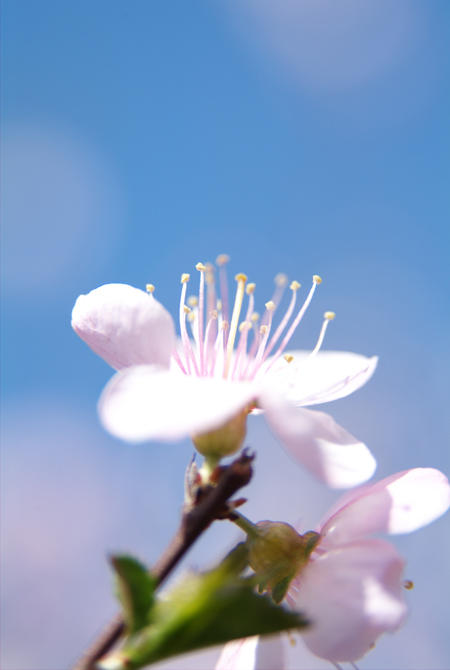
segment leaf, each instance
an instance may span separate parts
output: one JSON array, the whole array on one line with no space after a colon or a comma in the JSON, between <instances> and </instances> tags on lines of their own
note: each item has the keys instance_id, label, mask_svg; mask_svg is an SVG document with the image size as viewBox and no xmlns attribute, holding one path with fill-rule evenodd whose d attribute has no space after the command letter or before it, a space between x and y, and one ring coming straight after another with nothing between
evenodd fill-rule
<instances>
[{"instance_id":1,"label":"leaf","mask_svg":"<svg viewBox=\"0 0 450 670\"><path fill-rule=\"evenodd\" d=\"M129 637L124 647L117 654L98 663L98 668L123 668L133 670L179 654L225 643L231 640L260 634L264 635L307 625L306 620L300 615L275 604L268 595L260 595L255 592L256 581L241 574L247 563L247 549L243 543L237 546L215 570L200 574L190 574L163 599L158 599L152 612L152 624Z\"/></svg>"},{"instance_id":2,"label":"leaf","mask_svg":"<svg viewBox=\"0 0 450 670\"><path fill-rule=\"evenodd\" d=\"M149 625L150 621L150 613L155 602L154 593L156 586L156 580L142 563L133 557L125 555L117 555L110 558L116 574L117 594L123 608L125 621L129 632L133 634Z\"/></svg>"}]
</instances>

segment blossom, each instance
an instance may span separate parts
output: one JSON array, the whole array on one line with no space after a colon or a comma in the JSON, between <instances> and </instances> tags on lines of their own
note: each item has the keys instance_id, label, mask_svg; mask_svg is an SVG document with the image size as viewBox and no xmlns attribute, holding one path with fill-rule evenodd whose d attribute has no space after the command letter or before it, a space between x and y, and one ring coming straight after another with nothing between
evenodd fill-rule
<instances>
[{"instance_id":1,"label":"blossom","mask_svg":"<svg viewBox=\"0 0 450 670\"><path fill-rule=\"evenodd\" d=\"M258 325L259 317L254 311L255 284L247 282L246 275L238 274L236 297L233 308L229 305L225 269L227 257L221 255L218 259L222 300L218 300L213 268L199 263L200 283L199 295L186 299L189 275L183 273L179 317L181 338L177 342L174 323L168 311L154 298L154 286L147 285L147 292L122 284L105 285L79 297L72 312L72 327L88 345L118 371L105 388L99 403L99 414L104 427L116 436L130 442L153 440L174 441L190 435L200 452L205 454L204 443L211 443L215 458L238 450L245 438L245 416L263 411L269 426L292 455L323 481L335 488L355 486L371 477L376 467L375 460L367 447L335 422L329 415L306 407L344 397L366 383L375 370L377 359L346 352L319 351L328 325L335 314L326 312L317 344L312 352L285 350L305 312L321 279L314 275L312 286L301 308L295 313L299 284L295 281L290 284L291 298L286 312L274 329L273 320L288 280L284 275L277 276L275 293ZM238 323L246 294L248 302L244 319ZM232 448L227 450L223 446L232 434ZM233 430L227 430L233 420Z\"/></svg>"},{"instance_id":2,"label":"blossom","mask_svg":"<svg viewBox=\"0 0 450 670\"><path fill-rule=\"evenodd\" d=\"M405 620L407 608L402 592L405 561L393 545L383 539L370 537L379 533L395 534L408 533L427 525L445 513L450 506L450 486L448 480L440 471L429 468L418 468L398 473L372 485L362 486L343 495L329 511L315 529L320 539L306 564L302 564L288 591L287 600L292 607L303 612L312 623L302 634L305 644L314 654L331 662L353 662L365 655L373 646L380 635L386 632L395 632ZM253 670L257 669L255 637L227 644L215 670Z\"/></svg>"}]
</instances>

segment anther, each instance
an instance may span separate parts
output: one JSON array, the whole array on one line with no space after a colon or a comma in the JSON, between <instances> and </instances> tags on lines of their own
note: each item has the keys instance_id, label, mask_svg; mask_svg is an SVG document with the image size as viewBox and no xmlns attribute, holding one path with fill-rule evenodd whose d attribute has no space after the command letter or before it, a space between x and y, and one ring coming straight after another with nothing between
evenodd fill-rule
<instances>
[{"instance_id":1,"label":"anther","mask_svg":"<svg viewBox=\"0 0 450 670\"><path fill-rule=\"evenodd\" d=\"M196 317L195 312L191 311L189 311L188 315L187 313L187 318L189 322L193 323L194 322Z\"/></svg>"},{"instance_id":2,"label":"anther","mask_svg":"<svg viewBox=\"0 0 450 670\"><path fill-rule=\"evenodd\" d=\"M235 277L235 280L238 282L244 282L244 284L247 280L247 276L246 275L242 273L238 273Z\"/></svg>"},{"instance_id":3,"label":"anther","mask_svg":"<svg viewBox=\"0 0 450 670\"><path fill-rule=\"evenodd\" d=\"M218 256L216 260L216 264L219 266L222 266L228 263L230 259L230 257L229 256L225 254L222 254Z\"/></svg>"},{"instance_id":4,"label":"anther","mask_svg":"<svg viewBox=\"0 0 450 670\"><path fill-rule=\"evenodd\" d=\"M266 325L262 325L260 328L260 333L264 335L266 334L268 330L268 326Z\"/></svg>"},{"instance_id":5,"label":"anther","mask_svg":"<svg viewBox=\"0 0 450 670\"><path fill-rule=\"evenodd\" d=\"M251 316L251 320L254 324L255 323L260 319L260 314L256 312L253 312Z\"/></svg>"},{"instance_id":6,"label":"anther","mask_svg":"<svg viewBox=\"0 0 450 670\"><path fill-rule=\"evenodd\" d=\"M146 291L150 294L152 294L155 290L155 289L154 285L150 284L147 284L146 287Z\"/></svg>"},{"instance_id":7,"label":"anther","mask_svg":"<svg viewBox=\"0 0 450 670\"><path fill-rule=\"evenodd\" d=\"M251 324L247 321L245 321L241 323L239 327L239 332L241 333L245 331L245 330L249 330L251 328Z\"/></svg>"},{"instance_id":8,"label":"anther","mask_svg":"<svg viewBox=\"0 0 450 670\"><path fill-rule=\"evenodd\" d=\"M188 304L192 307L196 307L198 304L198 297L196 296L189 296L187 300Z\"/></svg>"},{"instance_id":9,"label":"anther","mask_svg":"<svg viewBox=\"0 0 450 670\"><path fill-rule=\"evenodd\" d=\"M256 286L256 284L254 283L249 283L246 288L246 293L249 295L253 294L255 290Z\"/></svg>"},{"instance_id":10,"label":"anther","mask_svg":"<svg viewBox=\"0 0 450 670\"><path fill-rule=\"evenodd\" d=\"M313 282L317 284L321 284L322 283L322 279L317 275L313 275Z\"/></svg>"},{"instance_id":11,"label":"anther","mask_svg":"<svg viewBox=\"0 0 450 670\"><path fill-rule=\"evenodd\" d=\"M291 290L295 291L301 288L301 287L300 283L294 280L291 284L290 287Z\"/></svg>"},{"instance_id":12,"label":"anther","mask_svg":"<svg viewBox=\"0 0 450 670\"><path fill-rule=\"evenodd\" d=\"M187 283L189 281L190 277L190 275L186 273L183 273L181 277L181 283Z\"/></svg>"},{"instance_id":13,"label":"anther","mask_svg":"<svg viewBox=\"0 0 450 670\"><path fill-rule=\"evenodd\" d=\"M222 309L222 302L219 298L216 302L216 306L218 311L221 311Z\"/></svg>"},{"instance_id":14,"label":"anther","mask_svg":"<svg viewBox=\"0 0 450 670\"><path fill-rule=\"evenodd\" d=\"M197 262L196 269L199 271L206 271L206 266L199 262L198 264Z\"/></svg>"},{"instance_id":15,"label":"anther","mask_svg":"<svg viewBox=\"0 0 450 670\"><path fill-rule=\"evenodd\" d=\"M226 321L222 321L221 325L221 329L225 331L229 329L229 323Z\"/></svg>"},{"instance_id":16,"label":"anther","mask_svg":"<svg viewBox=\"0 0 450 670\"><path fill-rule=\"evenodd\" d=\"M218 317L218 312L216 310L212 310L214 311L211 311L209 315L211 319L217 319Z\"/></svg>"},{"instance_id":17,"label":"anther","mask_svg":"<svg viewBox=\"0 0 450 670\"><path fill-rule=\"evenodd\" d=\"M274 302L270 300L265 305L266 309L270 312L270 311L274 311L276 306Z\"/></svg>"},{"instance_id":18,"label":"anther","mask_svg":"<svg viewBox=\"0 0 450 670\"><path fill-rule=\"evenodd\" d=\"M324 313L324 318L329 321L334 319L335 317L335 313L330 311L328 311Z\"/></svg>"},{"instance_id":19,"label":"anther","mask_svg":"<svg viewBox=\"0 0 450 670\"><path fill-rule=\"evenodd\" d=\"M188 314L191 312L191 309L187 306L185 304L183 308L185 313Z\"/></svg>"},{"instance_id":20,"label":"anther","mask_svg":"<svg viewBox=\"0 0 450 670\"><path fill-rule=\"evenodd\" d=\"M294 359L295 358L291 355L288 354L284 355L284 358L288 364L291 363Z\"/></svg>"},{"instance_id":21,"label":"anther","mask_svg":"<svg viewBox=\"0 0 450 670\"><path fill-rule=\"evenodd\" d=\"M405 580L403 583L403 587L408 590L410 590L414 588L414 582L410 580Z\"/></svg>"},{"instance_id":22,"label":"anther","mask_svg":"<svg viewBox=\"0 0 450 670\"><path fill-rule=\"evenodd\" d=\"M275 276L274 281L275 285L278 287L283 287L287 285L288 281L288 277L284 273L280 273Z\"/></svg>"}]
</instances>

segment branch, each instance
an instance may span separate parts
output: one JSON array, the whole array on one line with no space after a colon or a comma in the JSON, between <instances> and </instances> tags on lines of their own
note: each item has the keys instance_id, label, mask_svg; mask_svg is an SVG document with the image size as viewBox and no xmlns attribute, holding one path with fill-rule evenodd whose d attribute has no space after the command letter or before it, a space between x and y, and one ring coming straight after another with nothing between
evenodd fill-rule
<instances>
[{"instance_id":1,"label":"branch","mask_svg":"<svg viewBox=\"0 0 450 670\"><path fill-rule=\"evenodd\" d=\"M252 462L255 456L244 450L241 456L234 460L230 465L219 469L217 485L213 487L209 485L203 489L198 502L192 507L183 513L179 529L165 551L152 569L152 573L160 586L197 539L215 519L226 518L228 509L226 504L230 497L249 482L252 476ZM95 670L95 663L111 649L125 631L125 624L122 616L119 612L109 623L89 647L85 651L72 668L72 670Z\"/></svg>"}]
</instances>

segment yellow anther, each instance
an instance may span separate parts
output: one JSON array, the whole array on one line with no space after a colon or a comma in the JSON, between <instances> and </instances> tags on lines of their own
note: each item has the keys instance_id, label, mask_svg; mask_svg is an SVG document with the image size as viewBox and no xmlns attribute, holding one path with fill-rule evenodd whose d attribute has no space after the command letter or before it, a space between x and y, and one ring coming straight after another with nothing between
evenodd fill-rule
<instances>
[{"instance_id":1,"label":"yellow anther","mask_svg":"<svg viewBox=\"0 0 450 670\"><path fill-rule=\"evenodd\" d=\"M189 314L191 311L191 310L188 306L184 305L183 309L185 314Z\"/></svg>"},{"instance_id":2,"label":"yellow anther","mask_svg":"<svg viewBox=\"0 0 450 670\"><path fill-rule=\"evenodd\" d=\"M300 283L294 280L291 284L290 287L291 290L295 291L301 288L301 287Z\"/></svg>"},{"instance_id":3,"label":"yellow anther","mask_svg":"<svg viewBox=\"0 0 450 670\"><path fill-rule=\"evenodd\" d=\"M247 276L246 275L242 273L238 273L235 277L235 280L238 282L244 282L244 284L247 280Z\"/></svg>"},{"instance_id":4,"label":"yellow anther","mask_svg":"<svg viewBox=\"0 0 450 670\"><path fill-rule=\"evenodd\" d=\"M405 580L403 583L403 587L408 590L410 590L414 588L414 582L410 580Z\"/></svg>"},{"instance_id":5,"label":"yellow anther","mask_svg":"<svg viewBox=\"0 0 450 670\"><path fill-rule=\"evenodd\" d=\"M155 289L154 285L150 284L147 284L146 287L146 291L150 294L152 294L155 290Z\"/></svg>"},{"instance_id":6,"label":"yellow anther","mask_svg":"<svg viewBox=\"0 0 450 670\"><path fill-rule=\"evenodd\" d=\"M195 312L192 311L188 313L187 317L188 321L192 323L194 322L196 317Z\"/></svg>"},{"instance_id":7,"label":"yellow anther","mask_svg":"<svg viewBox=\"0 0 450 670\"><path fill-rule=\"evenodd\" d=\"M315 284L320 284L322 283L322 279L318 275L314 275L313 278L313 282L317 283Z\"/></svg>"},{"instance_id":8,"label":"yellow anther","mask_svg":"<svg viewBox=\"0 0 450 670\"><path fill-rule=\"evenodd\" d=\"M188 304L192 307L196 307L198 304L198 297L196 296L189 296L187 300Z\"/></svg>"},{"instance_id":9,"label":"yellow anther","mask_svg":"<svg viewBox=\"0 0 450 670\"><path fill-rule=\"evenodd\" d=\"M328 311L324 313L324 318L329 321L334 319L335 317L335 313L330 311Z\"/></svg>"},{"instance_id":10,"label":"yellow anther","mask_svg":"<svg viewBox=\"0 0 450 670\"><path fill-rule=\"evenodd\" d=\"M255 323L260 319L260 314L256 312L253 312L251 316L251 320L254 324Z\"/></svg>"},{"instance_id":11,"label":"yellow anther","mask_svg":"<svg viewBox=\"0 0 450 670\"><path fill-rule=\"evenodd\" d=\"M217 319L218 317L218 312L216 310L212 310L209 315L211 319Z\"/></svg>"},{"instance_id":12,"label":"yellow anther","mask_svg":"<svg viewBox=\"0 0 450 670\"><path fill-rule=\"evenodd\" d=\"M224 265L229 262L230 258L229 256L225 254L222 254L217 257L216 262L217 265L220 266Z\"/></svg>"},{"instance_id":13,"label":"yellow anther","mask_svg":"<svg viewBox=\"0 0 450 670\"><path fill-rule=\"evenodd\" d=\"M190 275L186 273L183 273L181 277L181 283L187 283L189 281L190 277Z\"/></svg>"},{"instance_id":14,"label":"yellow anther","mask_svg":"<svg viewBox=\"0 0 450 670\"><path fill-rule=\"evenodd\" d=\"M226 321L222 321L221 328L221 329L225 331L226 329L227 331L229 327L229 323Z\"/></svg>"},{"instance_id":15,"label":"yellow anther","mask_svg":"<svg viewBox=\"0 0 450 670\"><path fill-rule=\"evenodd\" d=\"M266 325L262 325L260 328L260 333L264 335L265 334L266 334L268 330L268 326Z\"/></svg>"},{"instance_id":16,"label":"yellow anther","mask_svg":"<svg viewBox=\"0 0 450 670\"><path fill-rule=\"evenodd\" d=\"M241 333L245 331L243 330L248 330L251 326L250 322L246 321L245 321L241 323L239 327L239 332Z\"/></svg>"},{"instance_id":17,"label":"yellow anther","mask_svg":"<svg viewBox=\"0 0 450 670\"><path fill-rule=\"evenodd\" d=\"M284 358L288 364L292 362L294 359L293 355L287 354L283 356L285 357Z\"/></svg>"},{"instance_id":18,"label":"yellow anther","mask_svg":"<svg viewBox=\"0 0 450 670\"><path fill-rule=\"evenodd\" d=\"M219 298L216 302L216 306L218 311L221 311L222 309L222 302Z\"/></svg>"},{"instance_id":19,"label":"yellow anther","mask_svg":"<svg viewBox=\"0 0 450 670\"><path fill-rule=\"evenodd\" d=\"M275 285L278 287L283 287L287 285L288 281L288 277L284 273L280 273L275 276L274 281Z\"/></svg>"},{"instance_id":20,"label":"yellow anther","mask_svg":"<svg viewBox=\"0 0 450 670\"><path fill-rule=\"evenodd\" d=\"M268 301L265 305L266 309L269 311L274 311L276 306L275 307L275 303L272 301Z\"/></svg>"},{"instance_id":21,"label":"yellow anther","mask_svg":"<svg viewBox=\"0 0 450 670\"><path fill-rule=\"evenodd\" d=\"M206 271L206 266L199 262L198 264L197 262L196 269L199 271Z\"/></svg>"},{"instance_id":22,"label":"yellow anther","mask_svg":"<svg viewBox=\"0 0 450 670\"><path fill-rule=\"evenodd\" d=\"M246 293L249 295L254 293L256 285L255 283L249 283L246 288Z\"/></svg>"}]
</instances>

